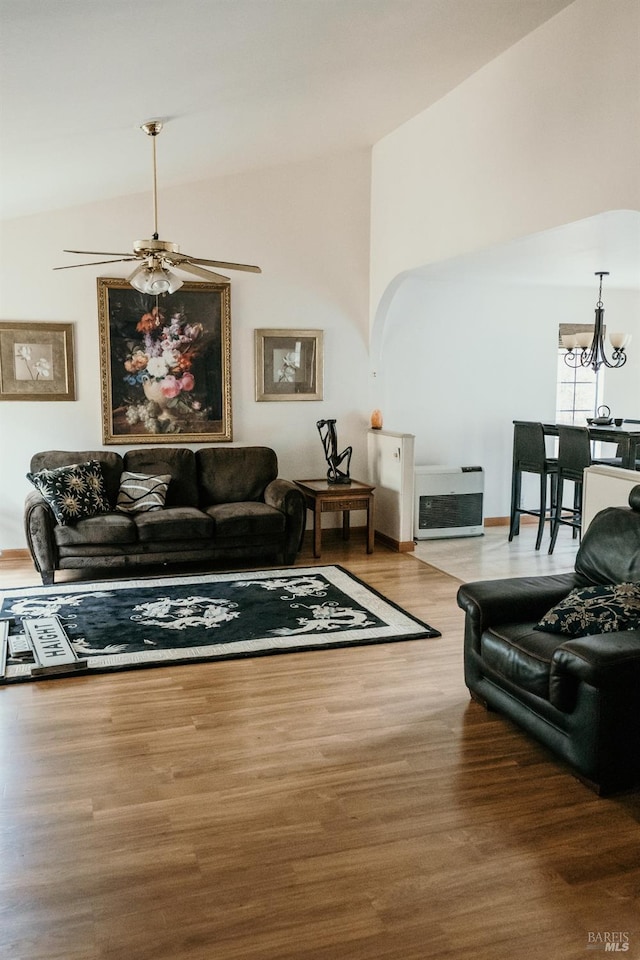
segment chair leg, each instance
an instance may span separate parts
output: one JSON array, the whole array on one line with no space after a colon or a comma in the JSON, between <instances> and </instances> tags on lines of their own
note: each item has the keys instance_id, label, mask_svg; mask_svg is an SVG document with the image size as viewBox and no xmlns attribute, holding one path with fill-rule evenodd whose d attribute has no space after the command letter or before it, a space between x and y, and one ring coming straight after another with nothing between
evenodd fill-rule
<instances>
[{"instance_id":1,"label":"chair leg","mask_svg":"<svg viewBox=\"0 0 640 960\"><path fill-rule=\"evenodd\" d=\"M563 479L558 475L556 482L555 508L551 525L551 539L548 554L552 554L554 549L559 529L562 510L563 490Z\"/></svg>"},{"instance_id":2,"label":"chair leg","mask_svg":"<svg viewBox=\"0 0 640 960\"><path fill-rule=\"evenodd\" d=\"M574 538L578 538L581 542L582 508L582 498L583 486L581 482L575 482L574 503L574 520L578 521L578 525L574 527Z\"/></svg>"},{"instance_id":3,"label":"chair leg","mask_svg":"<svg viewBox=\"0 0 640 960\"><path fill-rule=\"evenodd\" d=\"M510 521L510 527L508 539L510 543L514 536L519 535L520 516L518 509L520 505L521 491L521 480L522 474L514 465L512 480L511 502Z\"/></svg>"},{"instance_id":4,"label":"chair leg","mask_svg":"<svg viewBox=\"0 0 640 960\"><path fill-rule=\"evenodd\" d=\"M540 549L544 531L544 527L546 520L546 507L547 485L547 476L543 471L540 475L540 513L538 525L537 537L535 547L536 551Z\"/></svg>"},{"instance_id":5,"label":"chair leg","mask_svg":"<svg viewBox=\"0 0 640 960\"><path fill-rule=\"evenodd\" d=\"M582 490L582 486L579 482L574 482L573 516L573 520L575 521L579 519L581 522L581 510ZM572 535L573 539L577 538L579 534L579 528L574 525Z\"/></svg>"}]
</instances>

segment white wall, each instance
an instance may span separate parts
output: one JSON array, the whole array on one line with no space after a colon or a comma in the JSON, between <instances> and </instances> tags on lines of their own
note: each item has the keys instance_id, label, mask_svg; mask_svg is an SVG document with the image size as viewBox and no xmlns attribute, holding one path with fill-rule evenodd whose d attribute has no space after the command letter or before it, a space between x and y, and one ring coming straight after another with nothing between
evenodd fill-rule
<instances>
[{"instance_id":1,"label":"white wall","mask_svg":"<svg viewBox=\"0 0 640 960\"><path fill-rule=\"evenodd\" d=\"M609 210L640 210L640 58L637 51L640 34L640 5L637 0L578 0L518 43L432 106L374 145L372 167L371 313L374 317L387 286L404 271L566 224Z\"/></svg>"},{"instance_id":2,"label":"white wall","mask_svg":"<svg viewBox=\"0 0 640 960\"><path fill-rule=\"evenodd\" d=\"M627 366L606 376L605 400L618 415L640 418L640 277L636 274L625 294L614 263L585 259L584 288L553 286L529 269L525 284L501 271L509 282L482 282L480 270L450 269L450 264L487 250L503 249L522 238L555 234L563 225L594 222L609 211L637 218L640 207L640 4L635 0L578 0L481 70L433 106L373 146L372 165L371 276L372 365L368 405L382 409L385 428L416 434L416 463L480 463L487 471L485 515L504 516L509 512L512 419L552 419L555 407L555 347L559 322L592 322L596 291L594 270L612 271L604 295L609 328L635 332ZM615 305L623 320L613 323Z\"/></svg>"},{"instance_id":3,"label":"white wall","mask_svg":"<svg viewBox=\"0 0 640 960\"><path fill-rule=\"evenodd\" d=\"M327 465L315 424L317 419L336 418L340 445L353 444L352 475L366 472L366 434L370 414L362 388L367 376L369 196L369 154L364 151L313 162L262 169L258 172L159 191L160 237L178 242L183 250L199 256L260 264L263 275L231 273L232 347L232 388L234 443L272 445L278 453L282 477L324 476ZM132 267L89 267L54 273L51 267L83 260L62 254L63 248L129 251L134 239L151 235L151 197L145 194L3 223L0 241L0 320L71 322L75 324L77 400L73 402L0 402L0 432L3 454L0 478L0 551L25 547L22 525L23 501L29 485L25 478L33 452L49 449L102 449L96 276L126 276ZM253 329L263 327L318 328L325 330L324 401L314 402L255 403ZM126 445L111 448L123 453Z\"/></svg>"},{"instance_id":4,"label":"white wall","mask_svg":"<svg viewBox=\"0 0 640 960\"><path fill-rule=\"evenodd\" d=\"M558 324L593 322L593 290L521 285L473 280L443 281L413 274L401 283L389 308L376 389L386 428L415 434L415 464L481 465L485 470L485 517L505 517L509 511L513 419L555 421ZM615 416L640 417L640 293L610 290L606 299L606 315L621 320L620 327L635 334L626 366L606 373L604 398Z\"/></svg>"}]
</instances>

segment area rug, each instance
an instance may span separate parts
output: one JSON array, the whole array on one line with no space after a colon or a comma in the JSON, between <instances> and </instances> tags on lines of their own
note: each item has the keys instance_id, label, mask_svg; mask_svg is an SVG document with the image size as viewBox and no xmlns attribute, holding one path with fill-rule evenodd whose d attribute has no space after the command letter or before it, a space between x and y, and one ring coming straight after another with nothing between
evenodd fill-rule
<instances>
[{"instance_id":1,"label":"area rug","mask_svg":"<svg viewBox=\"0 0 640 960\"><path fill-rule=\"evenodd\" d=\"M438 630L420 621L339 566L308 567L134 580L90 582L0 590L0 618L10 618L9 638L24 634L23 619L57 616L77 658L88 661L85 673L113 671L198 661L206 661L334 647L439 637ZM36 679L31 673L32 664L9 655L1 683Z\"/></svg>"}]
</instances>

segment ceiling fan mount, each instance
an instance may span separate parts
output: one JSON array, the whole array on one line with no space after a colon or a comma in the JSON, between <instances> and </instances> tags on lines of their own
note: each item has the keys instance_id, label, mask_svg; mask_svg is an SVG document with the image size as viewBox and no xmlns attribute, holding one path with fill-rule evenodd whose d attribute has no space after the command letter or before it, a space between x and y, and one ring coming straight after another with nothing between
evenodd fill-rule
<instances>
[{"instance_id":1,"label":"ceiling fan mount","mask_svg":"<svg viewBox=\"0 0 640 960\"><path fill-rule=\"evenodd\" d=\"M162 131L164 124L162 120L158 119L154 119L143 122L140 127L147 135L156 136Z\"/></svg>"},{"instance_id":2,"label":"ceiling fan mount","mask_svg":"<svg viewBox=\"0 0 640 960\"><path fill-rule=\"evenodd\" d=\"M227 282L229 278L204 267L218 267L224 269L260 273L260 268L253 265L199 258L180 252L179 244L159 239L158 225L156 138L163 129L164 123L159 119L152 119L142 123L140 129L152 138L153 178L153 215L154 227L152 239L134 240L132 254L73 250L64 250L65 253L106 256L118 259L57 267L53 269L61 270L84 266L124 262L140 261L126 281L142 292L151 294L172 293L184 284L173 272L177 269L211 282Z\"/></svg>"}]
</instances>

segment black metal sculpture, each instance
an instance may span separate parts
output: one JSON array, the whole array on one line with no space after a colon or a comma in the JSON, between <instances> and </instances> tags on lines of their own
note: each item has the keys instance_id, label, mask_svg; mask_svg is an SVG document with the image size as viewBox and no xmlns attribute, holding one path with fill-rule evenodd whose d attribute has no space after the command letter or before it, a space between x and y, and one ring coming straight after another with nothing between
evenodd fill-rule
<instances>
[{"instance_id":1,"label":"black metal sculpture","mask_svg":"<svg viewBox=\"0 0 640 960\"><path fill-rule=\"evenodd\" d=\"M336 419L317 421L317 426L323 445L326 459L329 466L327 473L327 479L329 483L344 484L351 484L349 473L350 461L352 453L352 446L347 446L345 450L338 454L338 448L336 426ZM338 469L342 466L346 469Z\"/></svg>"}]
</instances>

